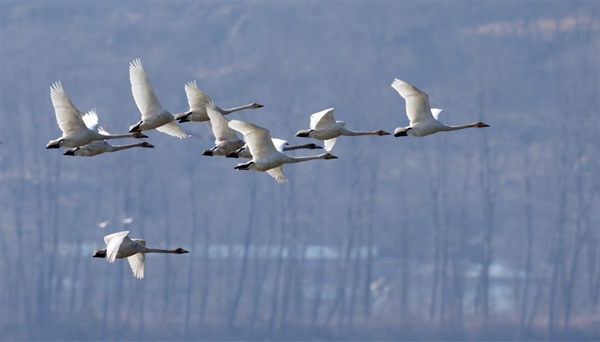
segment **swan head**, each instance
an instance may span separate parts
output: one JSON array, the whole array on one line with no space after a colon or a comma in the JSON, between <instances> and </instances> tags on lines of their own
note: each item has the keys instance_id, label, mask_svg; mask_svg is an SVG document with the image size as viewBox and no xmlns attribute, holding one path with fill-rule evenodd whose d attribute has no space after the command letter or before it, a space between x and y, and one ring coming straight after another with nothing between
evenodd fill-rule
<instances>
[{"instance_id":1,"label":"swan head","mask_svg":"<svg viewBox=\"0 0 600 342\"><path fill-rule=\"evenodd\" d=\"M80 148L81 147L76 147L78 148L66 150L63 154L63 155L74 156L75 156L75 152L79 150Z\"/></svg>"},{"instance_id":2,"label":"swan head","mask_svg":"<svg viewBox=\"0 0 600 342\"><path fill-rule=\"evenodd\" d=\"M189 253L188 251L181 248L178 248L174 250L174 253L177 254L182 254Z\"/></svg>"},{"instance_id":3,"label":"swan head","mask_svg":"<svg viewBox=\"0 0 600 342\"><path fill-rule=\"evenodd\" d=\"M143 122L144 121L141 121L136 124L129 127L129 133L141 132L140 128Z\"/></svg>"},{"instance_id":4,"label":"swan head","mask_svg":"<svg viewBox=\"0 0 600 342\"><path fill-rule=\"evenodd\" d=\"M239 158L239 154L238 151L231 151L233 152L229 152L226 156L228 158Z\"/></svg>"},{"instance_id":5,"label":"swan head","mask_svg":"<svg viewBox=\"0 0 600 342\"><path fill-rule=\"evenodd\" d=\"M246 163L240 164L239 164L234 167L234 169L239 170L250 170L251 165L255 164L254 163L252 160Z\"/></svg>"},{"instance_id":6,"label":"swan head","mask_svg":"<svg viewBox=\"0 0 600 342\"><path fill-rule=\"evenodd\" d=\"M202 155L207 156L213 156L213 150L211 149L207 150L204 150L202 153Z\"/></svg>"},{"instance_id":7,"label":"swan head","mask_svg":"<svg viewBox=\"0 0 600 342\"><path fill-rule=\"evenodd\" d=\"M107 252L107 250L106 249L102 249L100 250L95 250L93 256L93 257L98 258L106 258Z\"/></svg>"},{"instance_id":8,"label":"swan head","mask_svg":"<svg viewBox=\"0 0 600 342\"><path fill-rule=\"evenodd\" d=\"M310 134L313 130L301 130L297 132L295 136L297 137L301 137L308 138Z\"/></svg>"},{"instance_id":9,"label":"swan head","mask_svg":"<svg viewBox=\"0 0 600 342\"><path fill-rule=\"evenodd\" d=\"M250 107L255 109L264 107L264 106L258 103L254 103L251 105L252 106Z\"/></svg>"},{"instance_id":10,"label":"swan head","mask_svg":"<svg viewBox=\"0 0 600 342\"><path fill-rule=\"evenodd\" d=\"M402 127L399 127L395 129L394 133L394 137L397 137L408 136L408 134L407 132L412 129L410 127L406 128Z\"/></svg>"},{"instance_id":11,"label":"swan head","mask_svg":"<svg viewBox=\"0 0 600 342\"><path fill-rule=\"evenodd\" d=\"M316 144L312 143L309 144L305 145L305 148L310 149L322 149L324 148Z\"/></svg>"},{"instance_id":12,"label":"swan head","mask_svg":"<svg viewBox=\"0 0 600 342\"><path fill-rule=\"evenodd\" d=\"M61 147L61 145L64 141L64 139L56 139L58 140L53 140L49 141L46 147L46 149L56 149Z\"/></svg>"},{"instance_id":13,"label":"swan head","mask_svg":"<svg viewBox=\"0 0 600 342\"><path fill-rule=\"evenodd\" d=\"M154 145L151 144L147 142L142 142L140 145L141 147L146 148L154 148Z\"/></svg>"},{"instance_id":14,"label":"swan head","mask_svg":"<svg viewBox=\"0 0 600 342\"><path fill-rule=\"evenodd\" d=\"M140 132L132 132L134 133L133 138L139 139L143 138L147 138L149 137L144 134Z\"/></svg>"},{"instance_id":15,"label":"swan head","mask_svg":"<svg viewBox=\"0 0 600 342\"><path fill-rule=\"evenodd\" d=\"M191 121L187 118L192 114L192 111L189 111L184 113L176 115L175 118L180 123L188 122Z\"/></svg>"},{"instance_id":16,"label":"swan head","mask_svg":"<svg viewBox=\"0 0 600 342\"><path fill-rule=\"evenodd\" d=\"M481 128L488 127L490 126L482 122L477 122L476 125L477 128Z\"/></svg>"},{"instance_id":17,"label":"swan head","mask_svg":"<svg viewBox=\"0 0 600 342\"><path fill-rule=\"evenodd\" d=\"M378 130L377 133L378 136L382 136L389 135L391 134L386 131L382 130Z\"/></svg>"},{"instance_id":18,"label":"swan head","mask_svg":"<svg viewBox=\"0 0 600 342\"><path fill-rule=\"evenodd\" d=\"M327 160L332 159L338 159L338 157L329 153L327 153L323 155L323 159Z\"/></svg>"}]
</instances>

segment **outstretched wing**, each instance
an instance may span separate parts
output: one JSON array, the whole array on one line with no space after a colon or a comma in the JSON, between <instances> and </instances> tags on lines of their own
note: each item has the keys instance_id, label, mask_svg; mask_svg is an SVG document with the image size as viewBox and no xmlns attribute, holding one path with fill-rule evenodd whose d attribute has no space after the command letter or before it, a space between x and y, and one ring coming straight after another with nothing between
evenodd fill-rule
<instances>
[{"instance_id":1,"label":"outstretched wing","mask_svg":"<svg viewBox=\"0 0 600 342\"><path fill-rule=\"evenodd\" d=\"M277 151L282 152L284 151L284 147L289 145L289 144L286 140L275 138L273 138L271 139Z\"/></svg>"},{"instance_id":2,"label":"outstretched wing","mask_svg":"<svg viewBox=\"0 0 600 342\"><path fill-rule=\"evenodd\" d=\"M199 89L196 84L196 81L190 81L185 86L185 90L187 97L190 110L202 109L211 99L210 97Z\"/></svg>"},{"instance_id":3,"label":"outstretched wing","mask_svg":"<svg viewBox=\"0 0 600 342\"><path fill-rule=\"evenodd\" d=\"M142 115L142 119L146 118L156 113L161 112L163 109L158 99L152 86L149 81L143 68L140 59L135 59L130 64L130 81L134 100L138 108Z\"/></svg>"},{"instance_id":4,"label":"outstretched wing","mask_svg":"<svg viewBox=\"0 0 600 342\"><path fill-rule=\"evenodd\" d=\"M104 237L104 240L107 246L107 254L106 258L109 263L113 263L115 260L121 245L130 232L128 231L122 231L115 233L111 234Z\"/></svg>"},{"instance_id":5,"label":"outstretched wing","mask_svg":"<svg viewBox=\"0 0 600 342\"><path fill-rule=\"evenodd\" d=\"M444 110L437 108L431 108L431 112L433 116L436 120L439 120L439 114Z\"/></svg>"},{"instance_id":6,"label":"outstretched wing","mask_svg":"<svg viewBox=\"0 0 600 342\"><path fill-rule=\"evenodd\" d=\"M57 122L63 134L67 135L67 134L82 130L86 130L87 128L82 118L82 114L72 103L66 94L62 86L60 81L51 85L50 90L51 99L55 112Z\"/></svg>"},{"instance_id":7,"label":"outstretched wing","mask_svg":"<svg viewBox=\"0 0 600 342\"><path fill-rule=\"evenodd\" d=\"M239 138L233 129L229 127L228 123L229 121L217 110L215 105L210 99L206 104L206 109L210 120L211 128L215 137L215 144L217 145L221 142L235 141L240 140Z\"/></svg>"},{"instance_id":8,"label":"outstretched wing","mask_svg":"<svg viewBox=\"0 0 600 342\"><path fill-rule=\"evenodd\" d=\"M406 112L412 126L422 122L433 121L434 117L432 114L427 94L418 89L412 85L396 78L391 85L405 100L406 104Z\"/></svg>"},{"instance_id":9,"label":"outstretched wing","mask_svg":"<svg viewBox=\"0 0 600 342\"><path fill-rule=\"evenodd\" d=\"M331 108L315 113L310 116L310 129L319 130L326 129L331 126L336 124L336 122L333 114L334 112L334 108Z\"/></svg>"},{"instance_id":10,"label":"outstretched wing","mask_svg":"<svg viewBox=\"0 0 600 342\"><path fill-rule=\"evenodd\" d=\"M127 259L135 277L139 279L144 279L144 273L145 253L137 253L127 258ZM133 239L131 240L145 247L146 245L146 241L141 239Z\"/></svg>"},{"instance_id":11,"label":"outstretched wing","mask_svg":"<svg viewBox=\"0 0 600 342\"><path fill-rule=\"evenodd\" d=\"M82 116L82 120L83 120L87 128L88 128L94 131L98 131L99 125L97 113L95 108L93 108Z\"/></svg>"},{"instance_id":12,"label":"outstretched wing","mask_svg":"<svg viewBox=\"0 0 600 342\"><path fill-rule=\"evenodd\" d=\"M282 168L281 164L280 166L267 170L266 173L267 173L277 181L277 182L282 183L287 181L287 179L286 179L282 169Z\"/></svg>"},{"instance_id":13,"label":"outstretched wing","mask_svg":"<svg viewBox=\"0 0 600 342\"><path fill-rule=\"evenodd\" d=\"M270 132L266 129L247 122L236 120L231 120L228 126L244 135L244 139L249 148L254 160L265 158L273 154L278 153L271 139Z\"/></svg>"},{"instance_id":14,"label":"outstretched wing","mask_svg":"<svg viewBox=\"0 0 600 342\"><path fill-rule=\"evenodd\" d=\"M163 125L156 128L158 131L177 137L181 139L189 137L189 135L183 131L179 125L175 121L171 121L168 123Z\"/></svg>"}]
</instances>

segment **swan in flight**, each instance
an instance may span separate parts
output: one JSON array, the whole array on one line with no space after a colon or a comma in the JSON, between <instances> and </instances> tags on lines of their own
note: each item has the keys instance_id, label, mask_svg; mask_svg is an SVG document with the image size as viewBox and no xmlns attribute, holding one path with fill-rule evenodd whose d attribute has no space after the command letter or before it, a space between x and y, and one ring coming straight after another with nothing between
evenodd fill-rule
<instances>
[{"instance_id":1,"label":"swan in flight","mask_svg":"<svg viewBox=\"0 0 600 342\"><path fill-rule=\"evenodd\" d=\"M423 137L438 132L458 130L472 127L479 128L488 127L490 126L482 122L477 122L469 124L457 126L447 126L438 121L438 117L442 110L435 108L430 108L428 95L410 84L395 78L391 86L406 100L406 112L410 122L409 127L399 127L394 130L394 137L409 136Z\"/></svg>"},{"instance_id":2,"label":"swan in flight","mask_svg":"<svg viewBox=\"0 0 600 342\"><path fill-rule=\"evenodd\" d=\"M204 122L209 121L209 116L207 112L206 105L210 102L212 102L210 97L198 88L195 81L186 83L185 88L186 93L190 109L189 111L175 115L175 119L179 121L179 123L194 121L195 122ZM246 109L255 109L263 107L263 105L256 103L251 103L246 105L227 109L223 109L217 106L213 106L220 114L225 115L238 111Z\"/></svg>"},{"instance_id":3,"label":"swan in flight","mask_svg":"<svg viewBox=\"0 0 600 342\"><path fill-rule=\"evenodd\" d=\"M135 277L139 279L144 278L144 271L145 253L164 253L179 254L190 253L182 248L180 248L169 250L146 248L146 241L141 239L129 239L129 231L122 231L105 236L104 240L107 246L105 249L95 250L92 257L106 258L109 263L113 263L117 259L127 258Z\"/></svg>"},{"instance_id":4,"label":"swan in flight","mask_svg":"<svg viewBox=\"0 0 600 342\"><path fill-rule=\"evenodd\" d=\"M291 145L285 140L274 138L272 138L273 143L277 151L281 152L300 149L322 149L322 147L312 143L297 145ZM252 156L246 145L245 145L235 151L231 152L226 155L226 157L231 158L244 158L251 159Z\"/></svg>"},{"instance_id":5,"label":"swan in flight","mask_svg":"<svg viewBox=\"0 0 600 342\"><path fill-rule=\"evenodd\" d=\"M296 133L297 137L311 138L324 141L325 149L327 151L331 151L336 142L338 136L343 136L377 135L380 136L389 135L389 133L383 130L369 131L352 131L345 128L345 122L341 121L336 121L333 114L334 110L333 107L313 114L310 117L310 129L306 130L301 130Z\"/></svg>"},{"instance_id":6,"label":"swan in flight","mask_svg":"<svg viewBox=\"0 0 600 342\"><path fill-rule=\"evenodd\" d=\"M46 147L47 149L63 147L74 148L88 144L94 141L101 141L105 139L132 138L148 138L143 133L112 134L100 133L96 130L97 122L97 115L95 118L95 126L92 118L85 115L74 106L67 95L59 81L50 86L50 94L58 125L62 132L62 136L57 139L49 141ZM84 119L88 120L87 124Z\"/></svg>"},{"instance_id":7,"label":"swan in flight","mask_svg":"<svg viewBox=\"0 0 600 342\"><path fill-rule=\"evenodd\" d=\"M76 148L67 150L63 153L64 155L88 157L95 156L107 152L113 152L130 148L136 147L153 148L154 146L146 142L143 142L131 144L113 146L104 140L97 140ZM105 135L110 134L98 125L98 116L94 108L87 113L82 116L83 121L89 129L93 130Z\"/></svg>"},{"instance_id":8,"label":"swan in flight","mask_svg":"<svg viewBox=\"0 0 600 342\"><path fill-rule=\"evenodd\" d=\"M180 138L189 137L179 126L175 121L173 114L163 109L158 99L152 86L149 81L141 63L140 59L136 59L131 62L129 71L133 97L136 104L141 114L141 120L136 124L130 127L129 132L139 132L147 130L156 129L161 132Z\"/></svg>"},{"instance_id":9,"label":"swan in flight","mask_svg":"<svg viewBox=\"0 0 600 342\"><path fill-rule=\"evenodd\" d=\"M282 169L283 164L302 162L311 160L322 159L338 159L334 155L327 153L311 156L293 157L285 155L277 150L271 138L270 133L267 129L257 126L253 124L237 120L231 120L228 126L243 134L244 138L253 158L248 162L234 166L238 170L251 170L267 172L271 176L279 183L287 181Z\"/></svg>"},{"instance_id":10,"label":"swan in flight","mask_svg":"<svg viewBox=\"0 0 600 342\"><path fill-rule=\"evenodd\" d=\"M244 141L240 139L234 130L228 126L229 121L224 116L209 98L205 106L205 111L210 119L211 128L215 137L215 146L208 150L203 151L202 155L209 156L224 156L231 152L235 151L243 146L244 146Z\"/></svg>"}]
</instances>

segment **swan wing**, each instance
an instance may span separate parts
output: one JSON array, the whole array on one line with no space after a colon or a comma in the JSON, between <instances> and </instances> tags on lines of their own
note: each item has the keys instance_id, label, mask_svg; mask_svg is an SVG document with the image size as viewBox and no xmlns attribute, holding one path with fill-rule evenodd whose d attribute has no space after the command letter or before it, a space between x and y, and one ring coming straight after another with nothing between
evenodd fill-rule
<instances>
[{"instance_id":1,"label":"swan wing","mask_svg":"<svg viewBox=\"0 0 600 342\"><path fill-rule=\"evenodd\" d=\"M104 237L104 240L107 246L107 254L106 258L109 263L113 263L115 260L119 250L123 242L127 238L129 241L128 234L131 232L127 231L122 231L115 233L111 234Z\"/></svg>"},{"instance_id":2,"label":"swan wing","mask_svg":"<svg viewBox=\"0 0 600 342\"><path fill-rule=\"evenodd\" d=\"M318 130L325 129L334 125L337 125L333 114L334 112L334 108L330 108L325 110L315 113L310 116L310 129Z\"/></svg>"},{"instance_id":3,"label":"swan wing","mask_svg":"<svg viewBox=\"0 0 600 342\"><path fill-rule=\"evenodd\" d=\"M207 115L209 116L211 128L215 137L215 144L219 145L219 142L234 141L240 140L239 139L236 133L233 129L229 127L228 122L229 122L216 108L213 102L209 99L206 105Z\"/></svg>"},{"instance_id":4,"label":"swan wing","mask_svg":"<svg viewBox=\"0 0 600 342\"><path fill-rule=\"evenodd\" d=\"M60 129L65 135L69 133L87 129L87 128L82 118L82 114L72 103L66 94L60 82L55 82L50 88L51 101L55 110L56 119Z\"/></svg>"},{"instance_id":5,"label":"swan wing","mask_svg":"<svg viewBox=\"0 0 600 342\"><path fill-rule=\"evenodd\" d=\"M207 105L207 103L212 100L210 97L199 89L196 84L196 81L190 81L185 86L185 90L187 97L190 109L191 110L202 108Z\"/></svg>"},{"instance_id":6,"label":"swan wing","mask_svg":"<svg viewBox=\"0 0 600 342\"><path fill-rule=\"evenodd\" d=\"M268 170L265 172L267 173L277 181L277 182L282 183L287 181L287 179L286 179L282 169L282 165L279 166Z\"/></svg>"},{"instance_id":7,"label":"swan wing","mask_svg":"<svg viewBox=\"0 0 600 342\"><path fill-rule=\"evenodd\" d=\"M82 120L83 120L87 128L88 128L94 131L97 131L99 126L98 118L95 107L82 116Z\"/></svg>"},{"instance_id":8,"label":"swan wing","mask_svg":"<svg viewBox=\"0 0 600 342\"><path fill-rule=\"evenodd\" d=\"M156 128L159 131L170 135L181 139L186 138L190 135L184 132L178 124L174 121L170 121L169 123L163 125Z\"/></svg>"},{"instance_id":9,"label":"swan wing","mask_svg":"<svg viewBox=\"0 0 600 342\"><path fill-rule=\"evenodd\" d=\"M141 63L140 59L135 59L130 64L130 81L134 100L138 108L142 115L142 120L149 117L156 113L162 112L163 109L158 99L152 86L149 81Z\"/></svg>"},{"instance_id":10,"label":"swan wing","mask_svg":"<svg viewBox=\"0 0 600 342\"><path fill-rule=\"evenodd\" d=\"M337 140L337 137L330 139L324 141L324 149L329 152L332 150Z\"/></svg>"},{"instance_id":11,"label":"swan wing","mask_svg":"<svg viewBox=\"0 0 600 342\"><path fill-rule=\"evenodd\" d=\"M143 279L144 277L144 270L145 254L143 253L137 253L133 255L128 257L127 258L130 266L135 277L139 279Z\"/></svg>"},{"instance_id":12,"label":"swan wing","mask_svg":"<svg viewBox=\"0 0 600 342\"><path fill-rule=\"evenodd\" d=\"M127 259L135 277L139 279L144 279L144 271L145 253L137 253L127 258ZM146 241L142 239L133 239L131 240L145 247L146 245Z\"/></svg>"},{"instance_id":13,"label":"swan wing","mask_svg":"<svg viewBox=\"0 0 600 342\"><path fill-rule=\"evenodd\" d=\"M405 100L406 104L406 112L412 126L422 122L433 121L434 117L432 114L427 94L418 89L412 85L396 78L391 85Z\"/></svg>"},{"instance_id":14,"label":"swan wing","mask_svg":"<svg viewBox=\"0 0 600 342\"><path fill-rule=\"evenodd\" d=\"M271 139L277 151L282 152L284 151L284 147L289 145L289 144L286 140L274 138Z\"/></svg>"},{"instance_id":15,"label":"swan wing","mask_svg":"<svg viewBox=\"0 0 600 342\"><path fill-rule=\"evenodd\" d=\"M439 115L443 110L439 108L431 108L431 112L433 116L436 120L439 120Z\"/></svg>"},{"instance_id":16,"label":"swan wing","mask_svg":"<svg viewBox=\"0 0 600 342\"><path fill-rule=\"evenodd\" d=\"M271 139L270 132L266 129L247 122L236 120L231 120L229 123L229 127L243 134L244 138L248 147L249 148L254 160L259 160L278 153Z\"/></svg>"}]
</instances>

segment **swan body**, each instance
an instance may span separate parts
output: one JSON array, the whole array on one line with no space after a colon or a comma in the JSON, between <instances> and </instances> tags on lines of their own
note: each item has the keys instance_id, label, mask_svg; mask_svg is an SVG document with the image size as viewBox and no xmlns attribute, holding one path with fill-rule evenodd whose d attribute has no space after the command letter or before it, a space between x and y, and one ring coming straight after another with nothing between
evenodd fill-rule
<instances>
[{"instance_id":1,"label":"swan body","mask_svg":"<svg viewBox=\"0 0 600 342\"><path fill-rule=\"evenodd\" d=\"M242 164L238 164L234 169L241 170L250 170L266 172L278 182L281 183L287 181L281 167L285 164L301 162L319 159L337 159L337 157L328 153L312 156L294 157L288 156L277 150L271 138L270 133L267 129L257 126L253 124L237 120L231 120L228 126L243 134L244 138L252 156L252 160Z\"/></svg>"},{"instance_id":2,"label":"swan body","mask_svg":"<svg viewBox=\"0 0 600 342\"><path fill-rule=\"evenodd\" d=\"M410 122L409 126L396 128L394 132L394 137L407 136L421 137L440 132L458 130L468 128L479 128L488 127L490 126L482 122L477 122L469 124L457 126L448 126L438 121L438 117L442 110L435 108L430 108L428 95L410 84L395 78L391 86L406 100L406 112Z\"/></svg>"},{"instance_id":3,"label":"swan body","mask_svg":"<svg viewBox=\"0 0 600 342\"><path fill-rule=\"evenodd\" d=\"M139 279L144 278L145 253L164 253L179 254L190 253L182 248L178 248L173 250L154 249L146 247L146 241L141 239L133 239L129 238L129 231L122 231L105 236L104 240L107 246L106 248L94 251L93 257L106 258L109 263L113 263L117 259L122 259L127 258L135 277Z\"/></svg>"},{"instance_id":4,"label":"swan body","mask_svg":"<svg viewBox=\"0 0 600 342\"><path fill-rule=\"evenodd\" d=\"M98 120L95 111L85 114L78 110L70 100L63 88L61 82L56 82L50 86L51 99L55 112L57 122L62 132L62 136L57 139L49 141L46 147L47 149L65 147L74 148L88 144L94 141L101 141L105 139L132 138L148 138L144 134L140 133L114 134L101 133L97 131Z\"/></svg>"},{"instance_id":5,"label":"swan body","mask_svg":"<svg viewBox=\"0 0 600 342\"><path fill-rule=\"evenodd\" d=\"M97 140L73 149L66 150L62 155L89 157L98 155L107 152L114 152L130 148L136 147L153 148L154 146L146 142L114 146L103 140ZM95 109L92 109L81 117L88 128L102 134L108 135L110 133L107 132L98 125L98 118ZM135 134L141 134L140 132Z\"/></svg>"},{"instance_id":6,"label":"swan body","mask_svg":"<svg viewBox=\"0 0 600 342\"><path fill-rule=\"evenodd\" d=\"M244 141L240 139L234 130L228 126L228 121L221 112L219 112L213 102L209 99L205 106L205 110L209 117L210 118L211 128L215 137L215 146L208 150L203 151L202 155L209 156L224 156L244 146Z\"/></svg>"},{"instance_id":7,"label":"swan body","mask_svg":"<svg viewBox=\"0 0 600 342\"><path fill-rule=\"evenodd\" d=\"M291 145L285 140L274 138L272 138L273 143L277 151L281 152L300 149L322 149L322 147L317 145L313 143L296 145ZM231 158L244 158L251 159L252 156L246 144L240 148L234 151L227 154L226 157Z\"/></svg>"},{"instance_id":8,"label":"swan body","mask_svg":"<svg viewBox=\"0 0 600 342\"><path fill-rule=\"evenodd\" d=\"M175 119L179 121L180 123L193 121L196 122L205 122L210 120L206 107L209 102L212 102L210 97L198 88L195 81L186 83L185 88L186 93L190 109L186 112L175 115ZM246 109L255 109L263 107L263 105L256 103L251 103L246 105L227 109L223 109L213 105L215 110L219 112L220 114L225 115L238 111Z\"/></svg>"},{"instance_id":9,"label":"swan body","mask_svg":"<svg viewBox=\"0 0 600 342\"><path fill-rule=\"evenodd\" d=\"M297 137L311 138L324 141L325 149L327 151L331 151L336 142L338 137L343 135L346 136L374 135L382 136L390 134L384 130L368 131L352 131L345 128L345 123L342 121L336 121L334 117L334 108L330 108L325 110L315 113L310 116L310 129L306 130L301 130L296 133Z\"/></svg>"},{"instance_id":10,"label":"swan body","mask_svg":"<svg viewBox=\"0 0 600 342\"><path fill-rule=\"evenodd\" d=\"M131 62L129 71L133 97L136 104L141 114L141 120L134 125L130 126L129 132L139 132L147 130L155 129L161 132L180 138L185 138L189 136L183 131L175 121L174 116L169 112L164 110L158 99L152 86L149 81L141 63L140 59L136 59Z\"/></svg>"},{"instance_id":11,"label":"swan body","mask_svg":"<svg viewBox=\"0 0 600 342\"><path fill-rule=\"evenodd\" d=\"M67 150L62 154L71 156L92 157L103 153L110 152L114 152L122 150L136 147L149 148L153 148L154 146L147 142L143 142L130 144L120 145L112 145L107 142L103 140L101 141L94 141L86 145L72 149Z\"/></svg>"}]
</instances>

